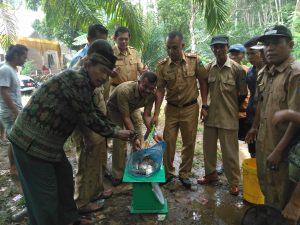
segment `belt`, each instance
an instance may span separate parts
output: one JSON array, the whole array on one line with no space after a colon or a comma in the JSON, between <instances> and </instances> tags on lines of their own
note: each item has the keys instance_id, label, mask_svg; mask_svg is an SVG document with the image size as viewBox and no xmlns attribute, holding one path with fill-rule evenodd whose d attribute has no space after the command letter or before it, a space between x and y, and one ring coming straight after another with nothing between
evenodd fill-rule
<instances>
[{"instance_id":1,"label":"belt","mask_svg":"<svg viewBox=\"0 0 300 225\"><path fill-rule=\"evenodd\" d=\"M182 105L178 105L171 103L168 102L167 104L168 104L175 107L181 108L185 107L190 106L197 103L197 99L195 99L191 101Z\"/></svg>"}]
</instances>

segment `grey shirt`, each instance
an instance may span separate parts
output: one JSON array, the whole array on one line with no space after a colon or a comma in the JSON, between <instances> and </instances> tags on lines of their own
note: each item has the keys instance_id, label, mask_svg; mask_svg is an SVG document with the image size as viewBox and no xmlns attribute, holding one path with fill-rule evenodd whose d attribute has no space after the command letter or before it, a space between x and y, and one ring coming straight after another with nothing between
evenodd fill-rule
<instances>
[{"instance_id":1,"label":"grey shirt","mask_svg":"<svg viewBox=\"0 0 300 225\"><path fill-rule=\"evenodd\" d=\"M9 95L11 96L12 100L19 110L22 110L21 94L20 89L20 81L16 70L8 64L6 63L0 67L0 89L3 87L8 87L9 89ZM3 99L1 93L0 95L0 113L2 117L11 116L11 111L6 104Z\"/></svg>"}]
</instances>

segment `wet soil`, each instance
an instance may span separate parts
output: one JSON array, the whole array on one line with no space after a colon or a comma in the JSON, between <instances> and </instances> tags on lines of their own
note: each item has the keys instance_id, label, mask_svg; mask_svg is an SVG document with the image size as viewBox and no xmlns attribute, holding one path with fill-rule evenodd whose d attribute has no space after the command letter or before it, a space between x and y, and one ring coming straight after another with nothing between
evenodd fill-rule
<instances>
[{"instance_id":1,"label":"wet soil","mask_svg":"<svg viewBox=\"0 0 300 225\"><path fill-rule=\"evenodd\" d=\"M166 216L155 214L130 214L130 207L132 195L131 192L131 184L123 184L116 187L112 187L109 180L105 178L105 188L113 188L114 192L113 196L109 199L105 200L105 206L103 210L94 214L98 224L111 225L135 225L144 224L148 225L157 224L179 224L224 225L239 225L242 217L249 204L243 201L242 192L237 196L233 196L228 193L228 186L224 175L220 176L220 181L214 184L204 186L196 184L197 177L204 175L202 147L202 128L199 128L198 133L195 156L193 166L193 173L192 178L194 185L193 190L187 190L183 187L178 179L175 179L170 183L161 187L163 193L168 202L169 212ZM21 210L25 205L18 200L14 201L21 192L17 181L9 177L8 170L8 163L6 151L6 147L0 146L0 225L9 224L27 224L26 217L18 222L12 222L11 216ZM75 150L67 151L68 158L76 171ZM248 157L246 145L241 143L240 148L240 161ZM180 163L180 150L177 150L174 163L177 170ZM111 162L111 154L109 150L108 158L108 162ZM177 144L179 149L181 144L180 139Z\"/></svg>"}]
</instances>

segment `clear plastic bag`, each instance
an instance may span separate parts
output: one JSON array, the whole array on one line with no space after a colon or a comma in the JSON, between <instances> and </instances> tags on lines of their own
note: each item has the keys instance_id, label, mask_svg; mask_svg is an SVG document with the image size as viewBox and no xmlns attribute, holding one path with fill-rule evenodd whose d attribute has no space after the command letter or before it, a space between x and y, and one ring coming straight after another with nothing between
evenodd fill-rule
<instances>
[{"instance_id":1,"label":"clear plastic bag","mask_svg":"<svg viewBox=\"0 0 300 225\"><path fill-rule=\"evenodd\" d=\"M155 173L160 170L161 165L163 158L164 150L165 152L166 143L165 141L161 141L156 144L148 148L145 148L141 150L133 152L130 155L127 162L128 166L128 171L131 175L141 177L149 177L153 175Z\"/></svg>"}]
</instances>

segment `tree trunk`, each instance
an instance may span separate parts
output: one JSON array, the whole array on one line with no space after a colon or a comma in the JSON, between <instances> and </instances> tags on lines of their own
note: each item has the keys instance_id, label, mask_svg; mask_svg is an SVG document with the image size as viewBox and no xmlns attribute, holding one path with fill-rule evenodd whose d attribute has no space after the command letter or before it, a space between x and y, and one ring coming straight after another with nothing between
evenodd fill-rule
<instances>
[{"instance_id":1,"label":"tree trunk","mask_svg":"<svg viewBox=\"0 0 300 225\"><path fill-rule=\"evenodd\" d=\"M280 14L277 0L274 0L275 4L277 19L277 23L280 23Z\"/></svg>"},{"instance_id":2,"label":"tree trunk","mask_svg":"<svg viewBox=\"0 0 300 225\"><path fill-rule=\"evenodd\" d=\"M195 19L196 10L193 0L190 1L191 5L191 18L189 24L189 28L191 39L191 51L193 54L196 50L196 46L195 31L194 27Z\"/></svg>"}]
</instances>

